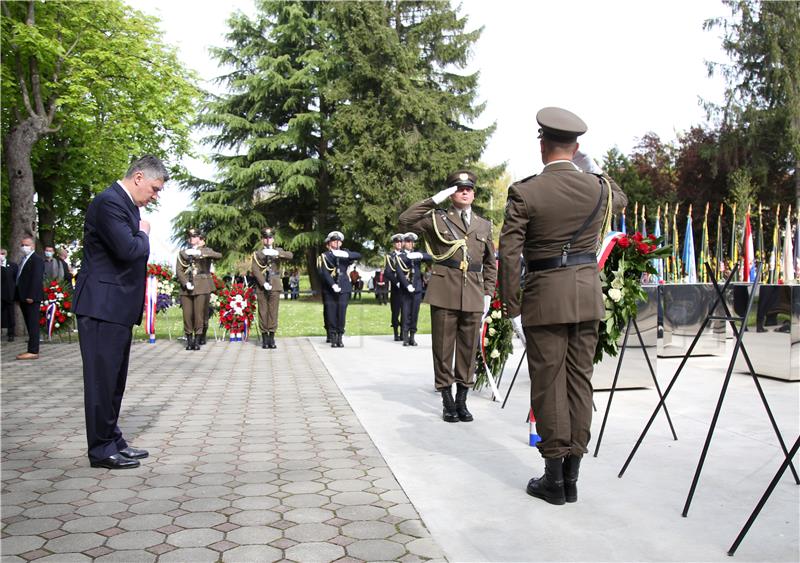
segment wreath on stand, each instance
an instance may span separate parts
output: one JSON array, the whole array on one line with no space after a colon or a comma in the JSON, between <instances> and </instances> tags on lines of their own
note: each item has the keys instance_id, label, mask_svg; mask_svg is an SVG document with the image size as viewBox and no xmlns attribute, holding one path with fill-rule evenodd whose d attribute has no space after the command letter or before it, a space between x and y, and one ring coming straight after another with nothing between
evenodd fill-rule
<instances>
[{"instance_id":1,"label":"wreath on stand","mask_svg":"<svg viewBox=\"0 0 800 563\"><path fill-rule=\"evenodd\" d=\"M237 283L220 291L219 296L220 324L232 337L246 339L254 317L255 303L255 291L251 288L247 288L242 284Z\"/></svg>"},{"instance_id":2,"label":"wreath on stand","mask_svg":"<svg viewBox=\"0 0 800 563\"><path fill-rule=\"evenodd\" d=\"M53 280L43 286L44 298L40 306L40 327L47 332L48 338L52 338L52 334L61 332L69 327L67 320L72 317L71 307L72 306L70 293L57 280Z\"/></svg>"}]
</instances>

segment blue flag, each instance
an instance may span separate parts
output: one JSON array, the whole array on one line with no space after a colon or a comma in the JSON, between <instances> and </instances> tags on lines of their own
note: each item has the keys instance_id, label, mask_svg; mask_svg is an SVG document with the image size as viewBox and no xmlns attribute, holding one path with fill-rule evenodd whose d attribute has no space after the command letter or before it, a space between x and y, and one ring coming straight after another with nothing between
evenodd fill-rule
<instances>
[{"instance_id":1,"label":"blue flag","mask_svg":"<svg viewBox=\"0 0 800 563\"><path fill-rule=\"evenodd\" d=\"M686 282L691 283L697 283L697 271L692 226L691 212L687 217L687 223L684 242L684 247L682 255L682 259L684 268L684 273L686 277Z\"/></svg>"},{"instance_id":2,"label":"blue flag","mask_svg":"<svg viewBox=\"0 0 800 563\"><path fill-rule=\"evenodd\" d=\"M664 266L663 259L659 258L652 259L653 267L657 270L656 279L655 281L658 282L664 279ZM660 219L660 215L657 215L654 228L654 237L660 238L662 234L661 232Z\"/></svg>"},{"instance_id":3,"label":"blue flag","mask_svg":"<svg viewBox=\"0 0 800 563\"><path fill-rule=\"evenodd\" d=\"M625 234L627 234L626 221L625 212L625 208L623 208L621 215L621 219L619 231Z\"/></svg>"}]
</instances>

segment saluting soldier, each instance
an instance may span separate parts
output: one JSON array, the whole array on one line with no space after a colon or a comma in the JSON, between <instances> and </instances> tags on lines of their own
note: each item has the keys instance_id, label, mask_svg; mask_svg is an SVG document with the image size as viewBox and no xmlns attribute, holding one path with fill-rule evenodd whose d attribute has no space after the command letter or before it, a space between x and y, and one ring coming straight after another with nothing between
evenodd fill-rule
<instances>
[{"instance_id":1,"label":"saluting soldier","mask_svg":"<svg viewBox=\"0 0 800 563\"><path fill-rule=\"evenodd\" d=\"M259 315L259 325L262 341L262 348L276 349L275 332L277 331L280 296L282 289L279 263L283 261L293 259L293 253L274 246L274 231L270 228L263 228L262 237L263 249L252 254L251 271L257 283L256 292Z\"/></svg>"},{"instance_id":2,"label":"saluting soldier","mask_svg":"<svg viewBox=\"0 0 800 563\"><path fill-rule=\"evenodd\" d=\"M466 407L467 393L474 383L474 364L482 316L488 311L490 299L495 287L496 273L495 253L491 232L491 222L475 214L471 206L475 196L476 176L468 170L458 170L447 177L446 188L432 197L415 204L400 215L399 222L401 229L424 234L434 262L424 302L430 304L431 314L433 358L436 388L441 392L443 404L443 419L447 422L472 421L473 417ZM457 386L456 398L451 394L454 381ZM449 205L443 209L438 206L447 201ZM452 362L455 353L455 368Z\"/></svg>"},{"instance_id":3,"label":"saluting soldier","mask_svg":"<svg viewBox=\"0 0 800 563\"><path fill-rule=\"evenodd\" d=\"M206 310L203 316L204 321L203 324L202 331L198 337L196 343L202 346L206 344L209 321L211 312L210 299L210 293L209 295L209 300L206 306ZM206 243L205 234L201 232L199 238L199 243L198 248L205 247ZM212 265L212 294L216 289L216 288L213 282L213 263Z\"/></svg>"},{"instance_id":4,"label":"saluting soldier","mask_svg":"<svg viewBox=\"0 0 800 563\"><path fill-rule=\"evenodd\" d=\"M531 381L531 402L541 440L537 445L545 461L545 476L528 482L527 493L553 504L576 501L578 472L581 458L587 451L592 413L592 385L593 359L598 336L598 324L605 314L596 257L596 252L604 219L610 212L621 210L628 200L617 185L608 179L591 159L578 151L577 137L586 132L586 124L576 115L564 109L548 107L537 113L543 172L514 184L509 188L504 223L500 238L500 290L505 314L511 319L516 332L525 340ZM520 301L520 253L528 265Z\"/></svg>"},{"instance_id":5,"label":"saluting soldier","mask_svg":"<svg viewBox=\"0 0 800 563\"><path fill-rule=\"evenodd\" d=\"M345 330L346 312L352 287L347 270L352 263L362 257L360 253L341 249L344 237L340 231L331 231L325 239L327 250L318 259L318 268L322 283L325 322L331 343L331 347L343 347L342 337Z\"/></svg>"},{"instance_id":6,"label":"saluting soldier","mask_svg":"<svg viewBox=\"0 0 800 563\"><path fill-rule=\"evenodd\" d=\"M399 280L397 263L398 257L403 251L403 233L397 233L392 236L391 240L393 247L392 251L387 255L385 261L384 276L389 281L390 287L390 303L391 325L393 329L395 341L402 341L401 333L402 293Z\"/></svg>"},{"instance_id":7,"label":"saluting soldier","mask_svg":"<svg viewBox=\"0 0 800 563\"><path fill-rule=\"evenodd\" d=\"M215 288L211 272L211 260L223 258L221 254L201 244L201 234L198 229L192 228L187 231L188 247L180 251L176 265L176 273L180 286L180 297L183 314L184 330L187 341L186 350L200 350L200 340L206 341L203 327L207 325L208 310L210 295Z\"/></svg>"},{"instance_id":8,"label":"saluting soldier","mask_svg":"<svg viewBox=\"0 0 800 563\"><path fill-rule=\"evenodd\" d=\"M431 255L425 252L415 251L414 246L419 237L415 233L411 232L403 234L403 253L398 255L397 261L400 283L400 290L402 297L402 332L403 346L417 346L415 339L417 328L418 315L422 299L423 281L422 283L421 265L423 261L428 262L432 261Z\"/></svg>"}]
</instances>

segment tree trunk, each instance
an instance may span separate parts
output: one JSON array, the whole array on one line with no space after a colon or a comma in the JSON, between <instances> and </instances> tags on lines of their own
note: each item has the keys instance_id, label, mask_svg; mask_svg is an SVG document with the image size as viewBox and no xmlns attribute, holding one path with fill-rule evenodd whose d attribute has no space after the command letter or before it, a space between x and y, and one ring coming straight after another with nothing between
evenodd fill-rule
<instances>
[{"instance_id":1,"label":"tree trunk","mask_svg":"<svg viewBox=\"0 0 800 563\"><path fill-rule=\"evenodd\" d=\"M321 296L321 281L317 269L316 263L318 252L312 248L308 248L305 252L305 259L311 288L313 296L316 298Z\"/></svg>"},{"instance_id":2,"label":"tree trunk","mask_svg":"<svg viewBox=\"0 0 800 563\"><path fill-rule=\"evenodd\" d=\"M55 224L54 199L55 187L53 182L53 178L44 178L36 182L36 191L38 195L37 207L38 209L38 217L39 235L42 248L46 246L55 246Z\"/></svg>"}]
</instances>

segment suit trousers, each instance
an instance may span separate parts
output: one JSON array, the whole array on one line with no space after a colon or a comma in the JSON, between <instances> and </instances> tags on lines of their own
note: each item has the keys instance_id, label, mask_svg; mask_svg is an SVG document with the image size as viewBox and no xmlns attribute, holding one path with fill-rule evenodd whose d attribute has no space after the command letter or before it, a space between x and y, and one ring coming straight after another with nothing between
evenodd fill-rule
<instances>
[{"instance_id":1,"label":"suit trousers","mask_svg":"<svg viewBox=\"0 0 800 563\"><path fill-rule=\"evenodd\" d=\"M592 413L592 389L593 358L598 338L598 320L575 323L524 327L529 371L531 382L531 403L536 422L537 432L542 439L537 445L543 458L561 458L571 454L579 457L588 451Z\"/></svg>"},{"instance_id":2,"label":"suit trousers","mask_svg":"<svg viewBox=\"0 0 800 563\"><path fill-rule=\"evenodd\" d=\"M346 321L346 313L349 300L349 292L342 292L337 294L326 290L323 295L324 302L324 311L326 326L327 330L331 331L344 333Z\"/></svg>"},{"instance_id":3,"label":"suit trousers","mask_svg":"<svg viewBox=\"0 0 800 563\"><path fill-rule=\"evenodd\" d=\"M132 332L132 327L108 322L85 316L78 316L78 327L84 379L84 399L89 461L99 461L117 453L128 446L118 426L119 415L127 378Z\"/></svg>"},{"instance_id":4,"label":"suit trousers","mask_svg":"<svg viewBox=\"0 0 800 563\"><path fill-rule=\"evenodd\" d=\"M24 320L28 334L27 352L34 354L38 354L40 345L40 302L36 301L30 304L23 301L19 301L20 307Z\"/></svg>"},{"instance_id":5,"label":"suit trousers","mask_svg":"<svg viewBox=\"0 0 800 563\"><path fill-rule=\"evenodd\" d=\"M418 316L422 300L421 292L410 293L406 292L402 296L402 330L405 332L412 331L417 332Z\"/></svg>"},{"instance_id":6,"label":"suit trousers","mask_svg":"<svg viewBox=\"0 0 800 563\"><path fill-rule=\"evenodd\" d=\"M474 383L475 359L481 322L481 312L468 312L442 308L431 305L432 344L435 380L435 385L437 390L449 389L454 382L471 388ZM453 366L453 358L455 352L455 370Z\"/></svg>"},{"instance_id":7,"label":"suit trousers","mask_svg":"<svg viewBox=\"0 0 800 563\"><path fill-rule=\"evenodd\" d=\"M271 291L257 290L257 297L259 320L259 328L262 333L277 331L279 306L281 291Z\"/></svg>"},{"instance_id":8,"label":"suit trousers","mask_svg":"<svg viewBox=\"0 0 800 563\"><path fill-rule=\"evenodd\" d=\"M16 313L14 300L10 301L4 301L0 302L0 317L2 320L0 326L7 328L7 334L12 336L15 334L16 324Z\"/></svg>"},{"instance_id":9,"label":"suit trousers","mask_svg":"<svg viewBox=\"0 0 800 563\"><path fill-rule=\"evenodd\" d=\"M402 299L400 288L393 287L390 296L391 318L391 326L394 328L401 328L401 323Z\"/></svg>"},{"instance_id":10,"label":"suit trousers","mask_svg":"<svg viewBox=\"0 0 800 563\"><path fill-rule=\"evenodd\" d=\"M180 298L183 312L184 330L184 334L199 334L202 332L204 325L207 326L207 319L210 294L200 294L196 295L181 295Z\"/></svg>"}]
</instances>

